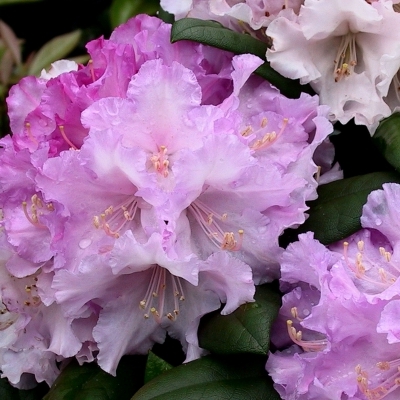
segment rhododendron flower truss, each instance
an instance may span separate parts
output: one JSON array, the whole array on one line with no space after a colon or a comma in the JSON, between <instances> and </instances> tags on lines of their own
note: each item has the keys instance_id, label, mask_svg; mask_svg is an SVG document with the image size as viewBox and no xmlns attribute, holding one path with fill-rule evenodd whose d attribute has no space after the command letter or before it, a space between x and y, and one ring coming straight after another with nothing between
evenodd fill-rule
<instances>
[{"instance_id":1,"label":"rhododendron flower truss","mask_svg":"<svg viewBox=\"0 0 400 400\"><path fill-rule=\"evenodd\" d=\"M394 400L399 397L400 390L399 353L400 347L399 314L400 310L398 252L399 234L395 224L399 219L397 207L400 196L400 187L396 184L385 184L382 190L372 192L363 210L362 223L366 228L350 237L345 241L326 248L312 238L312 234L301 235L299 241L290 245L282 257L282 288L286 293L283 298L283 305L272 335L276 346L282 350L270 355L266 368L275 382L275 386L283 399L306 399L310 398L329 399L359 399Z\"/></svg>"},{"instance_id":2,"label":"rhododendron flower truss","mask_svg":"<svg viewBox=\"0 0 400 400\"><path fill-rule=\"evenodd\" d=\"M392 27L399 25L400 15L394 11L392 2L386 1L367 2L363 0L349 2L344 0L326 1L306 0L298 16L276 18L268 27L267 33L273 40L273 47L266 53L272 67L285 76L295 79L300 79L301 83L310 83L320 96L321 103L329 105L331 109L331 119L346 123L354 117L357 124L372 125L392 112L383 99L388 94L389 86L400 65L399 32Z\"/></svg>"},{"instance_id":3,"label":"rhododendron flower truss","mask_svg":"<svg viewBox=\"0 0 400 400\"><path fill-rule=\"evenodd\" d=\"M302 95L298 100L287 99L268 83L252 74L263 61L254 55L235 56L191 42L169 43L170 26L155 18L140 16L116 29L109 40L100 39L87 45L93 60L86 67L60 64L37 80L26 79L11 94L9 101L14 136L3 140L0 169L4 192L0 197L0 205L4 214L3 231L12 253L4 266L11 275L24 279L37 274L40 283L38 295L46 316L47 307L60 313L66 333L78 342L69 353L52 346L47 349L59 361L66 357L76 357L80 363L95 359L104 370L114 374L123 354L146 353L155 342L163 342L166 334L179 339L189 361L201 355L197 337L198 324L203 315L221 307L223 314L231 313L242 304L253 301L254 285L279 277L279 237L285 229L305 222L306 202L316 197L318 167L313 158L318 158L323 173L329 170L334 155L326 139L332 130L325 106L319 106L318 96ZM8 362L23 373L19 357ZM23 108L18 108L31 90L34 94ZM17 372L11 382L18 382Z\"/></svg>"}]
</instances>

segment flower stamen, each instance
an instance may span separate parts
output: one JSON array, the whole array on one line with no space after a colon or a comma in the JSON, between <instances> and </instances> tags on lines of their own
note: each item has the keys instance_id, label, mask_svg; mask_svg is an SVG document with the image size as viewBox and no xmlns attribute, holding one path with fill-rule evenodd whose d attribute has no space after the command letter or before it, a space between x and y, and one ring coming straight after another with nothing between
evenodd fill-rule
<instances>
[{"instance_id":1,"label":"flower stamen","mask_svg":"<svg viewBox=\"0 0 400 400\"><path fill-rule=\"evenodd\" d=\"M122 203L115 207L110 206L102 213L93 217L93 224L96 229L103 229L107 235L116 238L120 238L120 232L128 222L133 220L137 212L138 206L137 198L134 196ZM110 225L118 225L113 229Z\"/></svg>"},{"instance_id":2,"label":"flower stamen","mask_svg":"<svg viewBox=\"0 0 400 400\"><path fill-rule=\"evenodd\" d=\"M174 321L176 320L180 312L180 307L179 302L185 301L185 297L180 279L180 278L169 273L166 269L156 265L153 269L148 288L144 297L139 303L139 308L143 310L145 319L149 319L151 314L157 323L160 323L163 316L166 316L169 320ZM171 280L171 291L173 298L173 308L172 312L165 312L167 281L168 275ZM158 300L156 305L155 303L157 298Z\"/></svg>"},{"instance_id":3,"label":"flower stamen","mask_svg":"<svg viewBox=\"0 0 400 400\"><path fill-rule=\"evenodd\" d=\"M378 290L385 289L390 286L396 281L397 277L389 271L365 257L363 252L364 250L364 241L358 241L357 246L359 252L357 252L354 263L349 259L348 252L349 242L343 242L344 249L343 253L344 255L344 259L347 265L357 278L378 287ZM391 253L387 251L382 247L380 247L379 251L384 263L398 271L397 267L391 263ZM368 265L368 268L365 266Z\"/></svg>"},{"instance_id":4,"label":"flower stamen","mask_svg":"<svg viewBox=\"0 0 400 400\"><path fill-rule=\"evenodd\" d=\"M28 206L26 201L22 202L23 211L28 221L34 226L38 228L45 228L47 227L39 222L39 216L44 214L44 207L50 212L54 211L54 207L52 203L47 203L45 206L42 201L35 193L31 198L30 214L28 211Z\"/></svg>"},{"instance_id":5,"label":"flower stamen","mask_svg":"<svg viewBox=\"0 0 400 400\"><path fill-rule=\"evenodd\" d=\"M237 251L241 249L243 243L244 229L238 229L238 238L237 240L234 232L227 232L222 229L218 223L218 220L222 222L226 221L228 217L226 213L220 215L198 200L197 200L188 207L188 209L196 220L205 234L209 237L212 243L218 248L231 251Z\"/></svg>"},{"instance_id":6,"label":"flower stamen","mask_svg":"<svg viewBox=\"0 0 400 400\"><path fill-rule=\"evenodd\" d=\"M342 37L336 57L334 61L335 66L334 71L334 78L335 82L337 82L353 73L354 69L357 64L356 41L356 34L350 32Z\"/></svg>"},{"instance_id":7,"label":"flower stamen","mask_svg":"<svg viewBox=\"0 0 400 400\"><path fill-rule=\"evenodd\" d=\"M160 146L160 149L158 153L154 154L150 157L150 160L155 170L164 177L167 177L169 174L169 163L166 146Z\"/></svg>"},{"instance_id":8,"label":"flower stamen","mask_svg":"<svg viewBox=\"0 0 400 400\"><path fill-rule=\"evenodd\" d=\"M69 140L69 139L65 133L64 127L63 125L59 125L59 129L62 136L65 141L70 147L70 149L77 150L79 149Z\"/></svg>"},{"instance_id":9,"label":"flower stamen","mask_svg":"<svg viewBox=\"0 0 400 400\"><path fill-rule=\"evenodd\" d=\"M288 333L292 341L299 346L302 347L305 352L311 352L322 351L326 348L328 343L327 339L305 340L302 337L302 331L297 331L293 326L293 320L287 320L287 325Z\"/></svg>"},{"instance_id":10,"label":"flower stamen","mask_svg":"<svg viewBox=\"0 0 400 400\"><path fill-rule=\"evenodd\" d=\"M262 138L255 141L250 147L251 149L256 151L259 150L264 149L270 146L284 131L288 123L288 118L284 118L283 121L282 125L279 132L277 133L274 131L265 133L263 137ZM261 125L261 129L263 129L267 126L268 122L267 118L264 117L261 122L260 127Z\"/></svg>"},{"instance_id":11,"label":"flower stamen","mask_svg":"<svg viewBox=\"0 0 400 400\"><path fill-rule=\"evenodd\" d=\"M360 391L365 395L368 400L379 400L383 399L388 395L397 389L400 385L400 360L395 360L388 362L386 361L382 362L378 362L376 366L381 372L377 372L377 379L379 379L380 383L377 387L370 388L370 378L367 372L362 369L361 365L357 365L355 369L357 376L357 383ZM393 369L392 373L386 378L382 378L382 374Z\"/></svg>"}]
</instances>

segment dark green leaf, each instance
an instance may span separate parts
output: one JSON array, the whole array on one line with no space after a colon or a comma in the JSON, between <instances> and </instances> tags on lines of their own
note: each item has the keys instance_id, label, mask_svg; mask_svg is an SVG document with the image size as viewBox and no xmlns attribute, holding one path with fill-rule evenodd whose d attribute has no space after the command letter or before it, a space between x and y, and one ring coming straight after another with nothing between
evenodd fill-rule
<instances>
[{"instance_id":1,"label":"dark green leaf","mask_svg":"<svg viewBox=\"0 0 400 400\"><path fill-rule=\"evenodd\" d=\"M217 354L236 354L240 353L267 354L269 347L271 326L278 313L281 303L281 297L278 291L274 289L272 284L268 284L257 287L254 303L244 304L231 314L223 316L218 312L211 313L202 318L199 330L199 346Z\"/></svg>"},{"instance_id":2,"label":"dark green leaf","mask_svg":"<svg viewBox=\"0 0 400 400\"><path fill-rule=\"evenodd\" d=\"M130 399L133 394L143 385L144 379L144 369L146 358L145 356L125 356L121 360L117 369L117 376L114 377L100 369L95 363L85 364L81 367L74 361L65 368L55 382L50 391L44 398L44 400L119 400Z\"/></svg>"},{"instance_id":3,"label":"dark green leaf","mask_svg":"<svg viewBox=\"0 0 400 400\"><path fill-rule=\"evenodd\" d=\"M324 244L332 243L345 238L361 229L360 219L362 212L362 208L365 203L370 192L381 188L383 183L390 182L400 183L400 177L397 173L391 172L375 172L368 174L354 177L332 182L318 187L318 199L309 203L310 207L308 220L296 231L296 234L309 231L315 232L315 238Z\"/></svg>"},{"instance_id":4,"label":"dark green leaf","mask_svg":"<svg viewBox=\"0 0 400 400\"><path fill-rule=\"evenodd\" d=\"M146 384L136 393L132 400L197 400L201 399L214 400L280 400L279 396L274 389L271 381L265 371L265 357L244 355L232 357L208 356L174 368Z\"/></svg>"},{"instance_id":5,"label":"dark green leaf","mask_svg":"<svg viewBox=\"0 0 400 400\"><path fill-rule=\"evenodd\" d=\"M164 372L165 372L169 370L174 367L173 366L167 362L150 351L148 355L145 372L145 376L144 381L146 383L153 379Z\"/></svg>"},{"instance_id":6,"label":"dark green leaf","mask_svg":"<svg viewBox=\"0 0 400 400\"><path fill-rule=\"evenodd\" d=\"M250 53L256 55L261 58L264 58L268 47L267 44L248 35L238 33L224 27L219 23L215 21L203 20L192 18L185 18L175 22L172 27L171 38L172 43L182 40L190 40L216 47L238 54Z\"/></svg>"},{"instance_id":7,"label":"dark green leaf","mask_svg":"<svg viewBox=\"0 0 400 400\"><path fill-rule=\"evenodd\" d=\"M394 113L388 118L387 118L381 122L372 139L379 149L387 161L398 171L400 171L400 113Z\"/></svg>"},{"instance_id":8,"label":"dark green leaf","mask_svg":"<svg viewBox=\"0 0 400 400\"><path fill-rule=\"evenodd\" d=\"M300 85L299 81L295 81L284 77L271 68L269 64L265 59L266 52L268 47L266 43L259 40L247 34L242 34L226 28L217 22L190 18L185 18L175 22L172 27L171 38L172 43L182 40L190 40L215 47L238 54L250 53L262 58L265 62L255 72L275 86L285 95L289 97L295 98L299 97L301 92L314 93L308 85Z\"/></svg>"},{"instance_id":9,"label":"dark green leaf","mask_svg":"<svg viewBox=\"0 0 400 400\"><path fill-rule=\"evenodd\" d=\"M4 379L0 379L0 399L9 400L42 400L43 396L48 390L48 386L44 383L40 384L36 387L32 389L28 390L19 390L14 387L10 385L7 379L3 378Z\"/></svg>"}]
</instances>

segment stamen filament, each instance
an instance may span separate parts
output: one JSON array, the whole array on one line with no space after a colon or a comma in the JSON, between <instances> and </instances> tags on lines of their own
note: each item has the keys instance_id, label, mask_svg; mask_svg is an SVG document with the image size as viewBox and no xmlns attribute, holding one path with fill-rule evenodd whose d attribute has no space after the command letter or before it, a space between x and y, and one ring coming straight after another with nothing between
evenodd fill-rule
<instances>
[{"instance_id":1,"label":"stamen filament","mask_svg":"<svg viewBox=\"0 0 400 400\"><path fill-rule=\"evenodd\" d=\"M74 150L78 150L78 149L69 139L66 135L65 132L64 127L63 125L59 125L59 129L62 136L66 142L70 147L70 148Z\"/></svg>"},{"instance_id":2,"label":"stamen filament","mask_svg":"<svg viewBox=\"0 0 400 400\"><path fill-rule=\"evenodd\" d=\"M149 313L151 313L158 324L165 315L169 320L174 321L177 319L180 310L179 306L179 302L184 300L184 294L180 278L172 275L166 269L156 265L153 269L149 284L144 297L139 303L140 309L144 310L144 318L149 319ZM171 280L171 293L173 297L173 310L164 314L166 301L167 277L169 276ZM158 304L156 309L154 302L158 299Z\"/></svg>"},{"instance_id":3,"label":"stamen filament","mask_svg":"<svg viewBox=\"0 0 400 400\"><path fill-rule=\"evenodd\" d=\"M334 77L335 83L354 72L354 68L357 64L356 41L356 35L350 32L342 37L336 57L334 61L335 66L334 71Z\"/></svg>"},{"instance_id":4,"label":"stamen filament","mask_svg":"<svg viewBox=\"0 0 400 400\"><path fill-rule=\"evenodd\" d=\"M325 349L328 343L327 339L320 339L308 341L302 339L302 331L297 331L293 326L293 321L287 319L287 327L289 335L292 341L299 346L302 347L305 352L310 352L321 351Z\"/></svg>"},{"instance_id":5,"label":"stamen filament","mask_svg":"<svg viewBox=\"0 0 400 400\"><path fill-rule=\"evenodd\" d=\"M243 242L244 231L241 229L238 230L239 239L236 241L234 232L224 232L215 219L225 221L227 218L227 214L220 215L214 212L207 206L198 200L192 204L188 208L200 226L202 230L216 247L224 250L235 251L240 250Z\"/></svg>"}]
</instances>

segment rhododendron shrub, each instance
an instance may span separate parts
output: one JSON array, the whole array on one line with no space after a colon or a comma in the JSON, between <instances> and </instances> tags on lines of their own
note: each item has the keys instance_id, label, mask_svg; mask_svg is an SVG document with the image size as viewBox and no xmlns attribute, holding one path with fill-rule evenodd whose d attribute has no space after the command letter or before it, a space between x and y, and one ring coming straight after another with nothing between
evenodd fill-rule
<instances>
[{"instance_id":1,"label":"rhododendron shrub","mask_svg":"<svg viewBox=\"0 0 400 400\"><path fill-rule=\"evenodd\" d=\"M15 386L24 387L31 385L31 378L51 384L59 372L59 362L74 356L80 363L95 361L107 372L115 374L119 359L126 354L144 354L156 343L164 342L167 333L180 341L189 362L204 353L198 344L197 330L201 316L222 307L221 314L231 313L241 304L253 301L255 285L279 277L279 237L286 228L300 225L306 218L306 201L316 198L317 174L330 170L333 153L326 139L332 131L327 108L319 105L318 97L304 94L298 99L288 99L268 83L251 74L263 61L252 55L234 56L226 52L189 42L170 44L170 25L142 14L116 29L108 40L101 38L87 44L91 59L86 66L59 62L38 78L28 76L12 89L8 101L13 136L2 139L0 158L0 204L2 211L0 291L4 329L0 333L0 369Z\"/></svg>"},{"instance_id":2,"label":"rhododendron shrub","mask_svg":"<svg viewBox=\"0 0 400 400\"><path fill-rule=\"evenodd\" d=\"M398 205L400 198L400 185L392 183L383 185L383 189L372 192L369 196L361 218L364 229L341 242L325 247L314 239L311 232L300 236L299 241L291 244L282 256L281 267L281 287L285 294L279 317L273 329L273 341L280 350L270 355L266 367L275 382L275 387L283 399L397 399L399 395L399 300L399 276L398 257L400 235Z\"/></svg>"}]
</instances>

